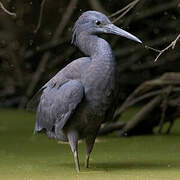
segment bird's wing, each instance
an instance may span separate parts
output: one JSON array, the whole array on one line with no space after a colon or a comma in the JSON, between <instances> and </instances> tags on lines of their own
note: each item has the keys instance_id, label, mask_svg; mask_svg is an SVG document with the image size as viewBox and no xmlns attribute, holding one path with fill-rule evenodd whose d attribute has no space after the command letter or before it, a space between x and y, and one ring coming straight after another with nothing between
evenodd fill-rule
<instances>
[{"instance_id":1,"label":"bird's wing","mask_svg":"<svg viewBox=\"0 0 180 180\"><path fill-rule=\"evenodd\" d=\"M40 101L40 98L44 89L46 88L43 86L30 100L27 104L26 108L28 109L26 110L32 111L36 111L38 105Z\"/></svg>"},{"instance_id":2,"label":"bird's wing","mask_svg":"<svg viewBox=\"0 0 180 180\"><path fill-rule=\"evenodd\" d=\"M63 84L59 86L60 85L49 86L44 89L40 99L40 102L38 106L37 113L35 129L35 133L36 131L40 131L43 129L49 130L51 131L58 123L58 128L63 128L66 123L77 107L80 102L82 101L84 94L84 88L81 82L77 80L69 80Z\"/></svg>"},{"instance_id":3,"label":"bird's wing","mask_svg":"<svg viewBox=\"0 0 180 180\"><path fill-rule=\"evenodd\" d=\"M28 103L27 105L27 109L29 110L36 111L37 108L40 101L42 95L45 90L46 92L46 88L47 90L57 86L58 87L59 87L65 83L69 81L69 79L65 77L63 71L60 71L51 79L42 87L41 88L32 98Z\"/></svg>"},{"instance_id":4,"label":"bird's wing","mask_svg":"<svg viewBox=\"0 0 180 180\"><path fill-rule=\"evenodd\" d=\"M40 101L41 96L45 89L50 89L57 86L58 87L62 86L64 84L70 80L71 79L80 79L81 77L81 73L86 70L91 62L91 59L87 57L83 57L85 58L80 58L74 61L69 64L64 68L60 71L51 79L36 93L28 103L27 105L27 109L30 110L36 111L37 108Z\"/></svg>"}]
</instances>

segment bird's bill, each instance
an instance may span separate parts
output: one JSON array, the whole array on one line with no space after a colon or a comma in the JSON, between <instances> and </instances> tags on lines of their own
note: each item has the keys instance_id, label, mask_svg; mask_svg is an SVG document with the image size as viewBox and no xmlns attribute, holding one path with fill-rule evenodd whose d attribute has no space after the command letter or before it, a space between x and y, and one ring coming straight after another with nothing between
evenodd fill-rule
<instances>
[{"instance_id":1,"label":"bird's bill","mask_svg":"<svg viewBox=\"0 0 180 180\"><path fill-rule=\"evenodd\" d=\"M139 43L142 43L142 41L133 35L126 31L118 27L113 24L108 24L104 26L104 27L106 31L106 33L108 33L117 35L127 38L131 40L133 40Z\"/></svg>"}]
</instances>

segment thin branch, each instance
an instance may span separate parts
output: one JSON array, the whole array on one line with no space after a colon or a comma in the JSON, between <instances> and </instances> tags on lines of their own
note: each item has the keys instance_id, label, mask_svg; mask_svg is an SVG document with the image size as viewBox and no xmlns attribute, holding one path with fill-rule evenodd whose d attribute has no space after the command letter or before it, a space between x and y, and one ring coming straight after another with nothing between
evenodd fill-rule
<instances>
[{"instance_id":1,"label":"thin branch","mask_svg":"<svg viewBox=\"0 0 180 180\"><path fill-rule=\"evenodd\" d=\"M120 19L130 11L140 0L134 0L134 1L130 3L126 6L118 11L109 16L111 18L117 15L122 14L116 18L116 19L112 21L114 23Z\"/></svg>"},{"instance_id":2,"label":"thin branch","mask_svg":"<svg viewBox=\"0 0 180 180\"><path fill-rule=\"evenodd\" d=\"M63 16L61 21L58 26L53 38L52 39L53 41L57 41L57 40L60 36L68 23L70 18L71 18L72 15L75 9L76 5L78 2L78 0L71 0L69 3L67 8L65 12L66 12Z\"/></svg>"},{"instance_id":3,"label":"thin branch","mask_svg":"<svg viewBox=\"0 0 180 180\"><path fill-rule=\"evenodd\" d=\"M159 124L159 128L158 132L160 135L165 121L167 108L168 108L168 99L170 94L171 94L173 86L172 88L172 86L168 86L164 91L163 94L162 92L163 97L161 105L162 112L161 110L161 116Z\"/></svg>"},{"instance_id":4,"label":"thin branch","mask_svg":"<svg viewBox=\"0 0 180 180\"><path fill-rule=\"evenodd\" d=\"M16 13L13 13L7 10L3 5L1 1L0 2L0 6L1 8L6 14L16 17Z\"/></svg>"},{"instance_id":5,"label":"thin branch","mask_svg":"<svg viewBox=\"0 0 180 180\"><path fill-rule=\"evenodd\" d=\"M103 136L113 132L114 131L121 130L126 124L126 122L118 122L116 123L108 123L104 125L101 125L101 127L98 133L98 136Z\"/></svg>"},{"instance_id":6,"label":"thin branch","mask_svg":"<svg viewBox=\"0 0 180 180\"><path fill-rule=\"evenodd\" d=\"M45 67L51 55L49 52L46 52L43 56L37 68L35 73L33 75L32 81L30 83L27 89L26 94L28 97L31 96L36 86L39 81L41 76L45 69ZM67 6L66 12L62 18L62 19L57 28L51 40L51 42L56 42L58 40L67 24L74 11L74 7L75 7L78 1L79 0L71 0L69 3L68 8Z\"/></svg>"},{"instance_id":7,"label":"thin branch","mask_svg":"<svg viewBox=\"0 0 180 180\"><path fill-rule=\"evenodd\" d=\"M126 100L116 112L113 118L114 120L115 118L115 120L119 118L122 112L123 112L128 108L133 105L138 103L139 102L143 100L154 96L159 95L162 93L162 90L154 90L156 91L152 91L145 94L139 97L132 99ZM173 87L172 90L172 92L180 92L180 87Z\"/></svg>"},{"instance_id":8,"label":"thin branch","mask_svg":"<svg viewBox=\"0 0 180 180\"><path fill-rule=\"evenodd\" d=\"M149 49L156 52L160 53L162 51L157 49L156 49L146 45L144 47L147 49Z\"/></svg>"},{"instance_id":9,"label":"thin branch","mask_svg":"<svg viewBox=\"0 0 180 180\"><path fill-rule=\"evenodd\" d=\"M171 42L167 47L162 50L161 49L155 60L153 61L156 62L161 55L166 51L171 48L174 49L176 44L180 37L180 34L179 34L174 41Z\"/></svg>"},{"instance_id":10,"label":"thin branch","mask_svg":"<svg viewBox=\"0 0 180 180\"><path fill-rule=\"evenodd\" d=\"M168 10L174 8L178 6L178 2L176 0L174 1L168 1L161 3L158 5L150 7L144 11L144 9L142 9L142 12L140 11L137 16L136 15L133 19L133 21L141 21L139 20L144 19L150 17L151 17L156 14L167 11Z\"/></svg>"},{"instance_id":11,"label":"thin branch","mask_svg":"<svg viewBox=\"0 0 180 180\"><path fill-rule=\"evenodd\" d=\"M69 62L70 61L69 58L66 57L71 57L72 55L76 50L75 48L69 47L68 50L63 53L55 58L54 60L50 62L49 67L50 68L54 68L58 66L59 64L59 66L65 62Z\"/></svg>"},{"instance_id":12,"label":"thin branch","mask_svg":"<svg viewBox=\"0 0 180 180\"><path fill-rule=\"evenodd\" d=\"M147 116L149 116L150 113L152 113L153 109L160 104L160 103L162 99L163 98L159 95L155 97L149 102L144 106L143 107L130 121L128 121L124 128L120 132L118 136L120 137L121 136L125 135L131 130L138 124L144 120L145 120Z\"/></svg>"},{"instance_id":13,"label":"thin branch","mask_svg":"<svg viewBox=\"0 0 180 180\"><path fill-rule=\"evenodd\" d=\"M116 57L117 56L125 56L129 55L133 53L133 55L136 51L141 50L142 50L142 46L133 46L128 48L126 47L121 49L121 51L117 50L115 50ZM161 37L154 40L149 40L148 43L150 46L157 46L161 45L165 43L167 43L173 40L175 37L174 35L169 35L167 38ZM147 45L145 45L145 48L147 48Z\"/></svg>"},{"instance_id":14,"label":"thin branch","mask_svg":"<svg viewBox=\"0 0 180 180\"><path fill-rule=\"evenodd\" d=\"M26 52L25 53L24 58L28 59L29 58L33 58L31 57L35 56L40 53L44 53L43 52L52 50L52 49L57 47L58 46L63 45L69 42L71 40L65 39L63 40L62 38L61 41L55 41L57 42L51 41L50 42L40 45L41 46L37 46L33 49L31 49Z\"/></svg>"},{"instance_id":15,"label":"thin branch","mask_svg":"<svg viewBox=\"0 0 180 180\"><path fill-rule=\"evenodd\" d=\"M100 2L96 0L89 0L89 3L92 8L93 9L101 12L107 15L108 13L104 8Z\"/></svg>"},{"instance_id":16,"label":"thin branch","mask_svg":"<svg viewBox=\"0 0 180 180\"><path fill-rule=\"evenodd\" d=\"M109 18L111 18L121 13L130 7L132 2L128 4L128 5L114 13L109 16Z\"/></svg>"},{"instance_id":17,"label":"thin branch","mask_svg":"<svg viewBox=\"0 0 180 180\"><path fill-rule=\"evenodd\" d=\"M40 7L40 13L38 21L38 23L35 30L34 29L34 33L37 33L40 28L42 20L43 11L44 9L44 5L46 0L42 0Z\"/></svg>"}]
</instances>

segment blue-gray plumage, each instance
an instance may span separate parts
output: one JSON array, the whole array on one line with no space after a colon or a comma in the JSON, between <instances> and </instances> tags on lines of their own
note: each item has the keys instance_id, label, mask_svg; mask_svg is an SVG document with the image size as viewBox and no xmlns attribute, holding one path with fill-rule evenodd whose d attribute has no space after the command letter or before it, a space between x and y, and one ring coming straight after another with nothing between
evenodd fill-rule
<instances>
[{"instance_id":1,"label":"blue-gray plumage","mask_svg":"<svg viewBox=\"0 0 180 180\"><path fill-rule=\"evenodd\" d=\"M37 110L35 133L46 129L46 133L49 137L64 141L69 141L74 157L77 171L79 172L78 147L77 149L79 139L84 139L86 144L86 168L89 164L89 156L92 150L96 136L102 122L112 118L115 109L112 102L115 100L116 92L116 63L109 43L97 35L103 33L119 35L138 42L141 43L140 40L131 34L113 25L105 15L96 11L86 11L77 20L73 29L73 34L72 43L76 45L87 57L80 58L73 61L60 71L42 87L40 101Z\"/></svg>"}]
</instances>

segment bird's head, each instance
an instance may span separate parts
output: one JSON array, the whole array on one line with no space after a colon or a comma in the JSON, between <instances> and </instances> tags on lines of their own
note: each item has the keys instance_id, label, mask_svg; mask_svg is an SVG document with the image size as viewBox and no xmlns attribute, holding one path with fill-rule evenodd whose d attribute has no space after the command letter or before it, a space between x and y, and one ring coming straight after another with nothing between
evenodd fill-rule
<instances>
[{"instance_id":1,"label":"bird's head","mask_svg":"<svg viewBox=\"0 0 180 180\"><path fill-rule=\"evenodd\" d=\"M135 41L139 43L142 43L140 39L139 39L133 35L122 29L114 25L108 18L108 17L101 13L96 11L86 11L79 17L74 26L73 30L73 34L72 43L76 44L76 39L78 35L82 33L89 34L113 34L121 36Z\"/></svg>"}]
</instances>

